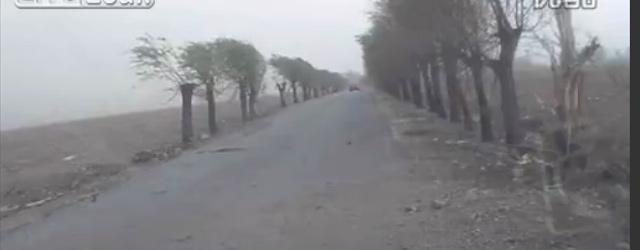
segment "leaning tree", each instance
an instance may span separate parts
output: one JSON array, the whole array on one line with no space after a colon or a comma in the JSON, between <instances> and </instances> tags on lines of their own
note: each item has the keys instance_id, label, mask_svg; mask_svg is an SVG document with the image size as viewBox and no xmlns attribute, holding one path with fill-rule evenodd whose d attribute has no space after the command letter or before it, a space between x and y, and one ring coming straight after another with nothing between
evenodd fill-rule
<instances>
[{"instance_id":1,"label":"leaning tree","mask_svg":"<svg viewBox=\"0 0 640 250\"><path fill-rule=\"evenodd\" d=\"M311 83L313 79L313 75L316 69L310 63L305 60L301 58L294 59L295 63L296 70L298 73L298 79L302 88L303 101L308 101L311 97Z\"/></svg>"},{"instance_id":2,"label":"leaning tree","mask_svg":"<svg viewBox=\"0 0 640 250\"><path fill-rule=\"evenodd\" d=\"M239 91L242 121L245 122L252 118L255 114L255 105L257 94L266 71L266 66L264 58L258 50L252 44L233 39L225 38L218 38L215 43L220 54L221 62L223 65L223 71L225 76L237 84Z\"/></svg>"},{"instance_id":3,"label":"leaning tree","mask_svg":"<svg viewBox=\"0 0 640 250\"><path fill-rule=\"evenodd\" d=\"M277 55L273 55L269 61L270 64L277 70L278 74L287 80L292 91L294 104L299 102L298 95L298 87L302 85L303 96L305 100L309 98L305 93L307 91L307 85L311 78L310 74L313 74L313 66L301 58L293 58ZM281 82L278 86L282 98L287 84L286 82Z\"/></svg>"},{"instance_id":4,"label":"leaning tree","mask_svg":"<svg viewBox=\"0 0 640 250\"><path fill-rule=\"evenodd\" d=\"M200 84L205 85L206 98L208 105L208 122L210 134L214 134L217 130L216 115L216 105L215 94L216 83L221 80L223 76L222 71L222 67L215 42L190 42L184 49L182 56L182 66L188 70L193 74L194 78L198 80Z\"/></svg>"},{"instance_id":5,"label":"leaning tree","mask_svg":"<svg viewBox=\"0 0 640 250\"><path fill-rule=\"evenodd\" d=\"M182 99L182 142L188 144L192 142L193 135L192 108L192 100L194 89L198 86L197 81L192 73L184 67L184 61L178 49L173 46L163 37L155 37L148 34L137 38L139 44L131 49L132 58L131 60L138 76L145 80L150 80L154 79L161 80L165 80L173 84L172 91L180 92Z\"/></svg>"}]
</instances>

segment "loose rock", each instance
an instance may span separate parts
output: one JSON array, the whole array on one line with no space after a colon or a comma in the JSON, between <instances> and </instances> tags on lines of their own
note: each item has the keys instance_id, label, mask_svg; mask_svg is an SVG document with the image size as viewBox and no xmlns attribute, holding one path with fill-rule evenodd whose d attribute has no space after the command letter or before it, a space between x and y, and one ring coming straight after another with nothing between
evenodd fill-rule
<instances>
[{"instance_id":1,"label":"loose rock","mask_svg":"<svg viewBox=\"0 0 640 250\"><path fill-rule=\"evenodd\" d=\"M20 208L20 206L16 205L6 205L8 206L4 206L0 207L0 213L6 213L14 211Z\"/></svg>"},{"instance_id":2,"label":"loose rock","mask_svg":"<svg viewBox=\"0 0 640 250\"><path fill-rule=\"evenodd\" d=\"M443 208L448 205L448 201L446 200L433 200L431 203L431 207L436 210L439 210Z\"/></svg>"},{"instance_id":3,"label":"loose rock","mask_svg":"<svg viewBox=\"0 0 640 250\"><path fill-rule=\"evenodd\" d=\"M209 134L201 134L200 137L201 140L205 140L210 138Z\"/></svg>"},{"instance_id":4,"label":"loose rock","mask_svg":"<svg viewBox=\"0 0 640 250\"><path fill-rule=\"evenodd\" d=\"M32 202L25 205L25 208L28 208L40 206L53 199L53 197L47 197L47 198L37 201Z\"/></svg>"},{"instance_id":5,"label":"loose rock","mask_svg":"<svg viewBox=\"0 0 640 250\"><path fill-rule=\"evenodd\" d=\"M68 155L70 156L65 156L67 157L63 158L63 161L69 161L73 160L78 156L74 155Z\"/></svg>"},{"instance_id":6,"label":"loose rock","mask_svg":"<svg viewBox=\"0 0 640 250\"><path fill-rule=\"evenodd\" d=\"M417 206L407 206L409 207L405 207L404 210L405 213L414 213L419 212L419 207Z\"/></svg>"},{"instance_id":7,"label":"loose rock","mask_svg":"<svg viewBox=\"0 0 640 250\"><path fill-rule=\"evenodd\" d=\"M147 150L143 151L142 151L135 154L132 159L132 162L137 164L140 163L144 163L149 161L153 159L155 156L151 151Z\"/></svg>"}]
</instances>

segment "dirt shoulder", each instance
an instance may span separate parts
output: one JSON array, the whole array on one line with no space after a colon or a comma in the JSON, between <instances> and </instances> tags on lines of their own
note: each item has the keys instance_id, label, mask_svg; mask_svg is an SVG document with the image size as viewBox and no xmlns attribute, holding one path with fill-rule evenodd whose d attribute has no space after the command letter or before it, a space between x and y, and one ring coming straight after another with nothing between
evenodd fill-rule
<instances>
[{"instance_id":1,"label":"dirt shoulder","mask_svg":"<svg viewBox=\"0 0 640 250\"><path fill-rule=\"evenodd\" d=\"M596 174L586 174L581 179L591 185L572 185L565 190L568 200L566 209L549 208L546 201L549 197L542 188L541 171L534 165L521 165L509 159L505 148L491 144L478 143L475 135L462 131L461 127L435 117L426 111L416 109L408 104L401 103L383 93L375 97L378 108L391 122L391 129L405 159L412 167L408 170L407 177L411 182L419 183L419 190L405 201L404 216L398 223L392 235L400 249L629 249L629 212L628 199L611 193L621 192L618 184L598 178Z\"/></svg>"},{"instance_id":2,"label":"dirt shoulder","mask_svg":"<svg viewBox=\"0 0 640 250\"><path fill-rule=\"evenodd\" d=\"M179 146L180 138L180 108L167 109L68 122L37 127L5 131L1 133L0 162L0 218L3 229L10 228L36 217L46 217L53 209L81 200L94 200L101 191L127 178L131 172L149 167L178 156L184 149ZM213 136L208 135L206 105L194 105L194 128L196 132L197 146L215 138L233 133L243 128L240 119L240 108L236 103L218 103L219 133ZM258 105L258 112L262 118L280 110L278 97L264 95ZM143 164L133 164L132 160L138 152L151 153L152 157ZM9 220L9 216L17 218Z\"/></svg>"}]
</instances>

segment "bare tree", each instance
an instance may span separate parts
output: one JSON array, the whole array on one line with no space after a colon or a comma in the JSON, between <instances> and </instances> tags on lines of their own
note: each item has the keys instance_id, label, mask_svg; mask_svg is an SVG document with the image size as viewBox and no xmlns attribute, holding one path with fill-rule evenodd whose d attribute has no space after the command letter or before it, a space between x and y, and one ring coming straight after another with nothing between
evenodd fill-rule
<instances>
[{"instance_id":1,"label":"bare tree","mask_svg":"<svg viewBox=\"0 0 640 250\"><path fill-rule=\"evenodd\" d=\"M447 114L443 104L443 100L441 86L440 82L441 82L440 72L441 72L439 63L435 57L431 57L427 60L429 60L428 69L429 73L428 73L430 81L432 85L433 106L435 111L441 118L445 119L447 118Z\"/></svg>"},{"instance_id":2,"label":"bare tree","mask_svg":"<svg viewBox=\"0 0 640 250\"><path fill-rule=\"evenodd\" d=\"M287 82L283 81L284 82L277 83L276 86L279 92L280 99L281 105L283 108L287 106L285 98L285 93L287 85Z\"/></svg>"},{"instance_id":3,"label":"bare tree","mask_svg":"<svg viewBox=\"0 0 640 250\"><path fill-rule=\"evenodd\" d=\"M501 88L501 105L505 134L506 143L512 145L517 145L521 143L523 138L523 132L520 126L520 109L516 92L516 85L514 76L513 65L516 51L523 33L534 29L542 20L542 12L534 10L534 1L522 0L488 0L492 11L492 31L497 39L497 56L488 60L490 66L499 80Z\"/></svg>"},{"instance_id":4,"label":"bare tree","mask_svg":"<svg viewBox=\"0 0 640 250\"><path fill-rule=\"evenodd\" d=\"M484 142L493 141L494 137L492 121L492 115L484 85L483 74L486 63L485 54L491 49L493 45L490 41L489 24L488 16L489 8L486 2L482 1L464 0L460 0L459 5L461 15L458 15L457 21L455 22L462 34L462 51L461 56L462 60L470 70L474 84L480 117L481 137Z\"/></svg>"},{"instance_id":5,"label":"bare tree","mask_svg":"<svg viewBox=\"0 0 640 250\"><path fill-rule=\"evenodd\" d=\"M581 111L582 107L584 88L584 75L583 66L593 56L600 46L597 38L593 38L579 53L576 49L575 36L570 9L562 7L552 11L556 26L557 40L552 39L535 33L534 37L549 55L554 88L554 104L553 111L558 119L557 125L552 125L548 135L544 137L548 142L545 144L558 153L546 153L546 160L551 164L549 176L553 176L553 180L548 180L552 185L560 186L566 177L566 170L576 160L585 160L586 155L581 145L577 144L575 139L578 135L578 131L584 128Z\"/></svg>"},{"instance_id":6,"label":"bare tree","mask_svg":"<svg viewBox=\"0 0 640 250\"><path fill-rule=\"evenodd\" d=\"M250 86L249 89L249 114L252 120L257 116L256 107L257 100L259 93L263 86L263 81L267 66L264 58L260 52L253 48L254 60L256 64L253 74L255 75L249 77Z\"/></svg>"}]
</instances>

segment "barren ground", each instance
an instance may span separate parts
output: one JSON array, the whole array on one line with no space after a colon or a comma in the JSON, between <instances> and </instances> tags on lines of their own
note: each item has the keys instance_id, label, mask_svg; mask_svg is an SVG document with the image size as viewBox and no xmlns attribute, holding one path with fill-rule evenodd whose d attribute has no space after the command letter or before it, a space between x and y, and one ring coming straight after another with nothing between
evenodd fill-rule
<instances>
[{"instance_id":1,"label":"barren ground","mask_svg":"<svg viewBox=\"0 0 640 250\"><path fill-rule=\"evenodd\" d=\"M372 90L355 93L342 93L294 106L241 133L232 133L206 143L196 152L189 152L156 168L136 174L126 183L93 199L67 208L3 235L2 249L114 249L375 249L629 249L629 198L622 183L601 178L597 168L576 177L566 190L569 201L566 209L547 208L539 168L532 164L521 166L506 158L504 147L476 142L475 135L460 131L459 127ZM237 148L238 151L221 154L219 148ZM523 169L523 174L515 174L516 165Z\"/></svg>"},{"instance_id":2,"label":"barren ground","mask_svg":"<svg viewBox=\"0 0 640 250\"><path fill-rule=\"evenodd\" d=\"M0 134L2 145L0 149L0 198L0 217L4 218L28 207L40 206L71 194L75 197L93 194L115 182L126 177L126 173L133 165L131 161L133 156L140 151L169 149L176 148L181 140L180 127L180 107L161 110L135 113L61 123L35 127L4 131ZM216 136L227 134L237 131L241 128L239 104L226 102L218 104L218 119L221 130ZM208 132L206 105L194 105L194 127L196 139L202 143L206 140ZM278 97L264 96L258 102L258 113L263 116L270 115L280 109Z\"/></svg>"}]
</instances>

